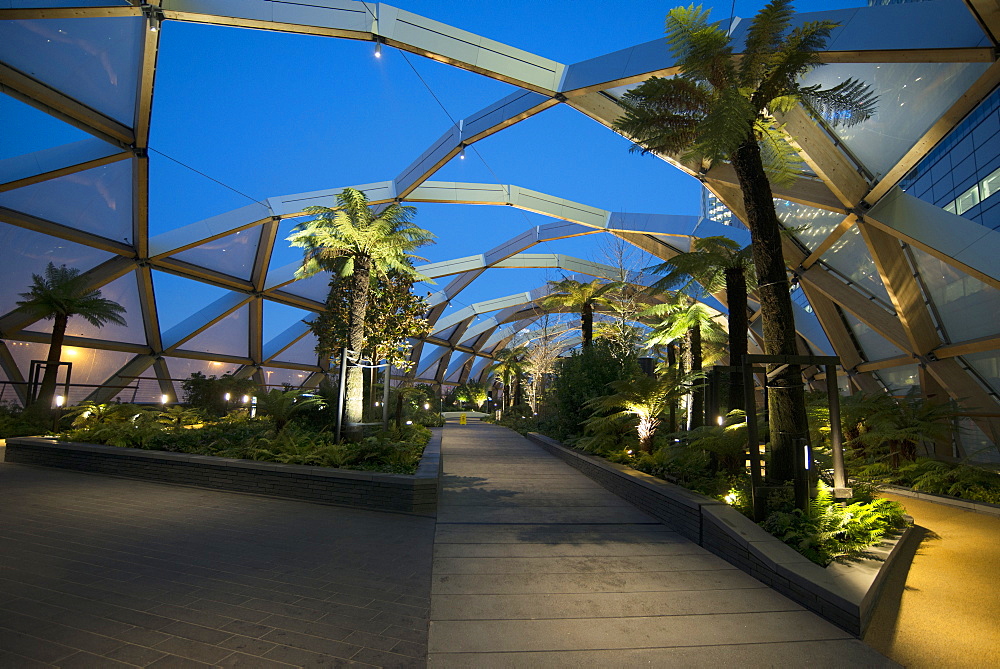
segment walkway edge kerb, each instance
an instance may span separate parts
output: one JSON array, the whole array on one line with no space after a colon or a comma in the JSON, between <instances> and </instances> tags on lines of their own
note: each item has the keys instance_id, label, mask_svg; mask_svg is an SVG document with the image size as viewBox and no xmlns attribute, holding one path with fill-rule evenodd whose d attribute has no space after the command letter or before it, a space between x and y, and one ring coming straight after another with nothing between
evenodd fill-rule
<instances>
[{"instance_id":1,"label":"walkway edge kerb","mask_svg":"<svg viewBox=\"0 0 1000 669\"><path fill-rule=\"evenodd\" d=\"M1000 504L995 504L970 500L944 495L940 495L898 486L884 485L880 488L885 492L900 496L915 498L925 501L943 505L957 507L975 513L1000 517Z\"/></svg>"},{"instance_id":2,"label":"walkway edge kerb","mask_svg":"<svg viewBox=\"0 0 1000 669\"><path fill-rule=\"evenodd\" d=\"M856 636L861 637L868 626L883 583L895 559L908 539L916 536L909 527L896 539L887 541L869 551L874 557L847 564L834 563L825 569L805 558L728 505L625 466L575 451L544 435L529 432L527 438L634 505L659 519L693 541L788 597Z\"/></svg>"},{"instance_id":3,"label":"walkway edge kerb","mask_svg":"<svg viewBox=\"0 0 1000 669\"><path fill-rule=\"evenodd\" d=\"M441 455L441 429L434 429L414 476L276 463L59 441L51 438L25 437L7 439L5 462L28 465L51 467L172 484L201 487L234 492L255 494L350 507L425 515L436 515L442 466Z\"/></svg>"}]
</instances>

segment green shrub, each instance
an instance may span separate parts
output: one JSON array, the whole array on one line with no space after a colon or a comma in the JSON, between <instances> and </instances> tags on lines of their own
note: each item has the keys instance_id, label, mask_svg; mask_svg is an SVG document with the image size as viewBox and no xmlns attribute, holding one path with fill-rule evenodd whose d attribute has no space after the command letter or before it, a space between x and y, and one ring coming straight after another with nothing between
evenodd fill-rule
<instances>
[{"instance_id":1,"label":"green shrub","mask_svg":"<svg viewBox=\"0 0 1000 669\"><path fill-rule=\"evenodd\" d=\"M818 489L817 497L810 502L808 514L799 509L771 513L760 526L817 564L825 566L834 560L864 557L865 550L881 542L886 533L902 525L904 510L899 504L879 497L867 502L859 501L843 506L835 502L829 488L821 482Z\"/></svg>"}]
</instances>

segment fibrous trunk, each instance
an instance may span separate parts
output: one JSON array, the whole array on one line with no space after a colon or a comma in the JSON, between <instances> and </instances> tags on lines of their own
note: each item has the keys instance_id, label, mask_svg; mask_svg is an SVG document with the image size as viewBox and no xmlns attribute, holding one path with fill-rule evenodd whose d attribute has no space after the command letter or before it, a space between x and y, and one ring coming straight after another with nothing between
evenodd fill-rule
<instances>
[{"instance_id":1,"label":"fibrous trunk","mask_svg":"<svg viewBox=\"0 0 1000 669\"><path fill-rule=\"evenodd\" d=\"M763 168L759 148L751 135L732 156L732 163L742 191L747 223L751 233L753 257L757 276L763 326L765 354L772 356L797 354L796 334L785 264L782 253L781 230L774 207L770 185ZM766 472L769 483L779 483L794 480L796 476L796 452L809 439L800 366L789 365L768 382L771 460ZM768 371L775 369L779 365L768 365Z\"/></svg>"},{"instance_id":2,"label":"fibrous trunk","mask_svg":"<svg viewBox=\"0 0 1000 669\"><path fill-rule=\"evenodd\" d=\"M348 328L348 346L358 357L364 345L364 331L369 295L371 266L368 257L355 257L352 285L350 316ZM346 381L346 408L345 412L346 434L349 441L360 441L362 437L362 427L364 400L364 367L349 366Z\"/></svg>"},{"instance_id":3,"label":"fibrous trunk","mask_svg":"<svg viewBox=\"0 0 1000 669\"><path fill-rule=\"evenodd\" d=\"M728 310L730 366L737 367L743 365L743 357L748 353L747 287L745 274L742 268L726 268L725 274ZM728 411L744 408L744 400L742 380L742 373L738 371L731 371L729 376Z\"/></svg>"},{"instance_id":4,"label":"fibrous trunk","mask_svg":"<svg viewBox=\"0 0 1000 669\"><path fill-rule=\"evenodd\" d=\"M53 409L53 400L57 383L61 351L68 323L68 315L58 313L54 318L53 326L45 369L40 387L35 403L35 412L41 414L50 413Z\"/></svg>"},{"instance_id":5,"label":"fibrous trunk","mask_svg":"<svg viewBox=\"0 0 1000 669\"><path fill-rule=\"evenodd\" d=\"M691 414L689 418L689 428L693 429L704 425L704 415L705 403L704 386L699 385L692 389ZM703 369L702 360L702 345L700 324L697 324L688 331L690 355L690 368L693 373Z\"/></svg>"},{"instance_id":6,"label":"fibrous trunk","mask_svg":"<svg viewBox=\"0 0 1000 669\"><path fill-rule=\"evenodd\" d=\"M590 347L593 337L593 307L591 303L585 302L582 307L581 312L581 328L583 347Z\"/></svg>"}]
</instances>

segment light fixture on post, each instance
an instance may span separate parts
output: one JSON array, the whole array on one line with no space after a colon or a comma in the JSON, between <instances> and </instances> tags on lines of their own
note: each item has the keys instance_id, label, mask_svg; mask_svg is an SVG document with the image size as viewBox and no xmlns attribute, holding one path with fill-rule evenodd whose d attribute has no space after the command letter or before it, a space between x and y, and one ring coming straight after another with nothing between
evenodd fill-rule
<instances>
[{"instance_id":1,"label":"light fixture on post","mask_svg":"<svg viewBox=\"0 0 1000 669\"><path fill-rule=\"evenodd\" d=\"M56 408L61 408L64 406L65 402L65 396L61 395L57 395L55 398L55 404Z\"/></svg>"},{"instance_id":2,"label":"light fixture on post","mask_svg":"<svg viewBox=\"0 0 1000 669\"><path fill-rule=\"evenodd\" d=\"M169 401L169 395L165 394L161 394L161 404L166 405Z\"/></svg>"},{"instance_id":3,"label":"light fixture on post","mask_svg":"<svg viewBox=\"0 0 1000 669\"><path fill-rule=\"evenodd\" d=\"M164 18L163 10L158 6L146 3L142 3L141 7L143 15L146 17L148 24L148 28L150 32L157 32Z\"/></svg>"}]
</instances>

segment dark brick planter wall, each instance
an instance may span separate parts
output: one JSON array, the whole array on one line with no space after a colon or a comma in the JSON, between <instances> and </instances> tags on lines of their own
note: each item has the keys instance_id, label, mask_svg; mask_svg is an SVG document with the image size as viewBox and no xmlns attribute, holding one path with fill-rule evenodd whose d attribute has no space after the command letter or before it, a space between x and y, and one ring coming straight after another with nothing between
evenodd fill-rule
<instances>
[{"instance_id":1,"label":"dark brick planter wall","mask_svg":"<svg viewBox=\"0 0 1000 669\"><path fill-rule=\"evenodd\" d=\"M870 550L877 558L844 565L835 563L824 569L787 546L728 505L627 467L572 450L545 436L532 433L527 438L602 485L675 529L681 534L771 587L855 635L861 636L868 625L881 586L892 560L912 533L908 529L898 540Z\"/></svg>"},{"instance_id":2,"label":"dark brick planter wall","mask_svg":"<svg viewBox=\"0 0 1000 669\"><path fill-rule=\"evenodd\" d=\"M441 430L435 430L414 476L410 476L263 462L63 442L42 438L11 438L6 441L5 462L72 469L80 471L247 493L268 495L336 505L428 515L436 513L441 462L440 450Z\"/></svg>"}]
</instances>

